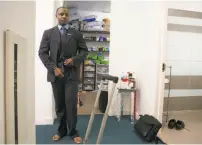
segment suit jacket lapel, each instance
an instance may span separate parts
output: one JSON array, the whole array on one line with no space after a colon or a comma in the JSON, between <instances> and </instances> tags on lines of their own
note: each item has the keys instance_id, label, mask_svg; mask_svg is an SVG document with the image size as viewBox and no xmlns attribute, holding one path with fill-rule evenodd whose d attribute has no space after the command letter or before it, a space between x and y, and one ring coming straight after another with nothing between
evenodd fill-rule
<instances>
[{"instance_id":1,"label":"suit jacket lapel","mask_svg":"<svg viewBox=\"0 0 202 145\"><path fill-rule=\"evenodd\" d=\"M60 46L60 32L58 28L58 26L56 26L53 28L53 32L51 36L52 37L52 41L55 41L53 42L57 44L54 44L55 48L54 47L55 51L54 49L55 55L54 54L55 58L53 59L57 60L58 50Z\"/></svg>"},{"instance_id":2,"label":"suit jacket lapel","mask_svg":"<svg viewBox=\"0 0 202 145\"><path fill-rule=\"evenodd\" d=\"M60 31L56 25L53 29L54 31L52 36L54 40L56 40L60 45Z\"/></svg>"}]
</instances>

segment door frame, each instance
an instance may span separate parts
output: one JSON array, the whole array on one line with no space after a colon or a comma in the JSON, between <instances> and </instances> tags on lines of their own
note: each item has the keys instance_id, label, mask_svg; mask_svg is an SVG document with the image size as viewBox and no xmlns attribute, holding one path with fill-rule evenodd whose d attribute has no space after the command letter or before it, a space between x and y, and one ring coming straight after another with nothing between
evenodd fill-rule
<instances>
[{"instance_id":1,"label":"door frame","mask_svg":"<svg viewBox=\"0 0 202 145\"><path fill-rule=\"evenodd\" d=\"M3 74L3 79L4 77L3 81L2 79L4 87L3 88L2 103L0 100L0 106L2 106L2 112L0 112L1 116L0 127L1 128L0 133L0 144L5 144L5 138L6 140L5 131L6 127L5 129L5 123L6 119L4 118L6 118L5 113L5 90L6 88L4 84L5 84L5 76L4 78L5 72L5 57L3 59L3 65L2 69L3 68L2 72ZM4 52L3 56L5 56L6 53L5 54L6 44L6 33L4 30L3 40L4 44L3 45L3 52Z\"/></svg>"},{"instance_id":2,"label":"door frame","mask_svg":"<svg viewBox=\"0 0 202 145\"><path fill-rule=\"evenodd\" d=\"M162 25L162 28L160 28L160 45L159 43L160 49L160 65L161 65L160 69L158 87L157 93L158 95L156 102L157 102L155 110L156 114L155 114L158 120L162 123L163 121L163 115L164 97L164 92L165 82L164 84L165 78L166 70L162 71L163 65L164 64L166 64L166 57L167 39L167 33L168 15L168 7L167 3L164 2L164 6L162 12L162 13L164 20Z\"/></svg>"},{"instance_id":3,"label":"door frame","mask_svg":"<svg viewBox=\"0 0 202 145\"><path fill-rule=\"evenodd\" d=\"M22 118L26 118L28 114L26 110L27 110L27 90L25 86L27 86L27 76L24 77L24 73L27 74L27 64L26 59L27 59L26 55L28 40L25 38L14 32L10 30L6 30L4 40L5 38L4 55L4 107L4 111L3 118L4 122L3 135L3 142L7 144L15 144L15 137L19 138L17 143L26 143L28 140L28 131L30 128L28 124L28 119L26 119L26 121L19 120L19 118L24 119ZM9 64L14 62L14 57L11 58L10 56L13 55L14 50L10 49L14 47L14 44L17 44L17 51L20 53L17 53L17 59L18 69L16 70L20 73L17 73L17 78L21 81L17 83L19 91L17 94L23 97L17 97L17 116L18 116L17 124L18 130L17 129L18 134L17 135L19 136L14 136L16 135L13 129L15 126L13 123L15 111L14 112L15 107L14 104L15 102L12 97L14 96L14 91L10 91L15 89L14 88L14 83L13 85L14 77L13 68L14 64L10 65ZM24 105L18 105L20 103L26 104ZM13 111L7 111L12 108ZM13 105L12 107L9 105Z\"/></svg>"}]
</instances>

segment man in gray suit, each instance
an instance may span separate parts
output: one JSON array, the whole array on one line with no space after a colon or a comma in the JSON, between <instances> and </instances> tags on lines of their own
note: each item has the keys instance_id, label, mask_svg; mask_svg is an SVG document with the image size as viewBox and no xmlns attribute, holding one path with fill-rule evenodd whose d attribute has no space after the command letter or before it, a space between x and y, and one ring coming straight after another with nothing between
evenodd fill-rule
<instances>
[{"instance_id":1,"label":"man in gray suit","mask_svg":"<svg viewBox=\"0 0 202 145\"><path fill-rule=\"evenodd\" d=\"M47 81L51 83L54 95L55 103L55 108L57 117L60 121L56 135L53 136L53 140L56 141L67 135L71 136L76 143L81 143L82 139L79 135L76 129L77 119L77 101L78 86L80 70L80 65L84 60L88 53L88 50L85 41L84 41L82 33L74 29L68 27L68 9L64 7L59 7L56 12L56 17L58 21L58 25L54 27L44 31L39 50L39 56L42 62L47 69L48 72L47 77Z\"/></svg>"}]
</instances>

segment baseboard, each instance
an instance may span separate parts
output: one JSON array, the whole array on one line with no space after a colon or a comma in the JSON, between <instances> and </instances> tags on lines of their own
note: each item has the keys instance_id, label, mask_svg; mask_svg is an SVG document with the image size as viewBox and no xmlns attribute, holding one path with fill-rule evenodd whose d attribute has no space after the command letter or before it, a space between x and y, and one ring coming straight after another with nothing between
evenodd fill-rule
<instances>
[{"instance_id":1,"label":"baseboard","mask_svg":"<svg viewBox=\"0 0 202 145\"><path fill-rule=\"evenodd\" d=\"M43 118L35 121L35 125L52 125L54 122L54 118L50 117L51 118Z\"/></svg>"}]
</instances>

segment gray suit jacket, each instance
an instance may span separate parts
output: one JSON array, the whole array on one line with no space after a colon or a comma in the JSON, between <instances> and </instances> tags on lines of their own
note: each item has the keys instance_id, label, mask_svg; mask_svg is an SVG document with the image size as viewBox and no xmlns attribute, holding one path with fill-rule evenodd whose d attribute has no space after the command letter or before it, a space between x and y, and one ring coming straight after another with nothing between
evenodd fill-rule
<instances>
[{"instance_id":1,"label":"gray suit jacket","mask_svg":"<svg viewBox=\"0 0 202 145\"><path fill-rule=\"evenodd\" d=\"M60 46L60 32L57 26L56 26L52 28L44 31L40 45L40 47L38 53L39 56L42 62L47 69L48 70L47 79L48 82L54 82L56 77L55 78L54 69L58 64L57 59L58 54L58 50ZM70 50L73 61L73 65L71 70L70 77L71 80L75 81L79 80L80 69L80 65L84 60L86 57L88 53L88 50L84 39L82 33L78 31L71 28L68 28L68 36L66 41L68 42L68 49L72 49Z\"/></svg>"}]
</instances>

